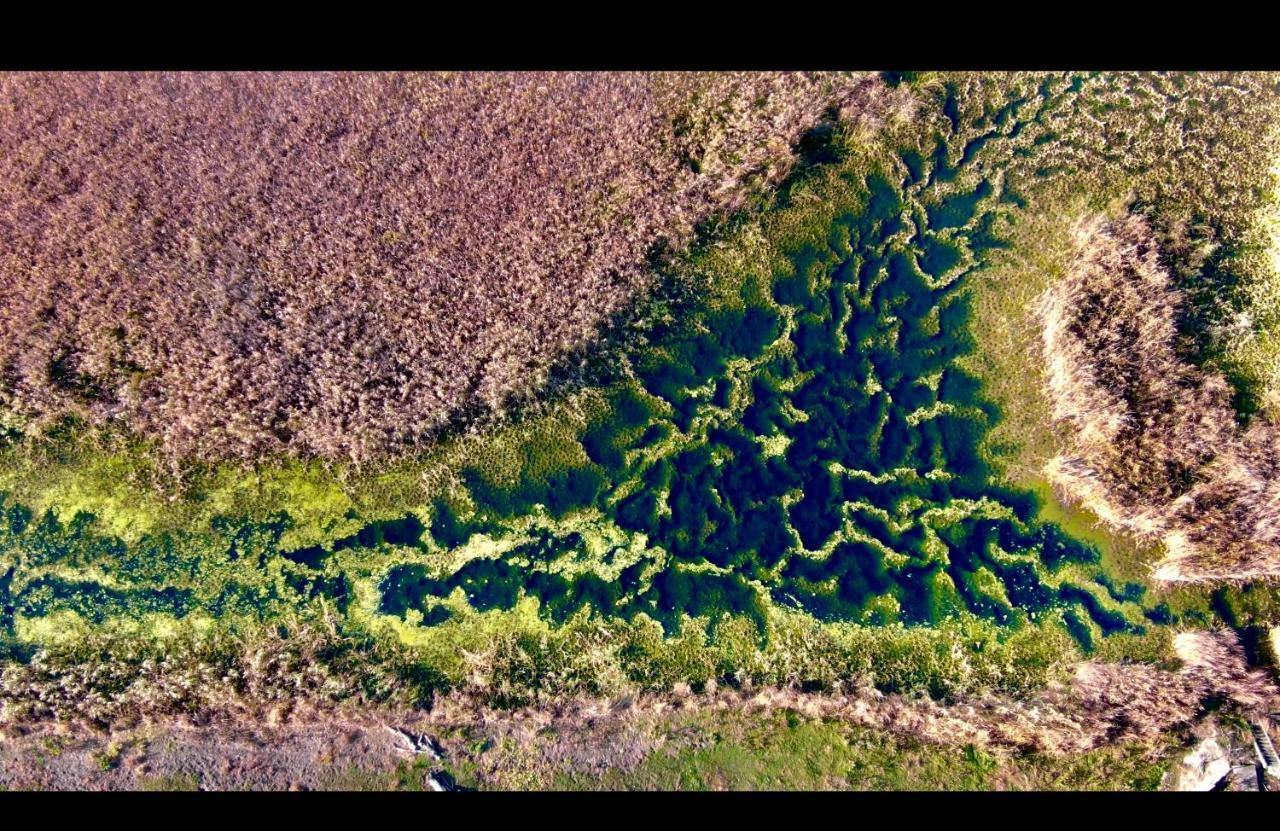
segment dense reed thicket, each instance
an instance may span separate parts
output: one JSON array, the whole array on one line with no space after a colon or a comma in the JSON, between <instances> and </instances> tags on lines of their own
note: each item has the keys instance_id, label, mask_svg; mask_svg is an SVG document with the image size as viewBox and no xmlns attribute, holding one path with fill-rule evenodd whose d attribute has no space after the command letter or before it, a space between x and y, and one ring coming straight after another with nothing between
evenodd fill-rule
<instances>
[{"instance_id":1,"label":"dense reed thicket","mask_svg":"<svg viewBox=\"0 0 1280 831\"><path fill-rule=\"evenodd\" d=\"M1184 297L1173 285L1147 220L1132 214L1116 223L1096 218L1081 224L1076 235L1077 255L1068 273L1043 298L1044 346L1056 416L1066 427L1067 450L1051 462L1047 473L1063 492L1118 528L1164 545L1168 553L1156 576L1173 580L1252 579L1280 575L1280 447L1275 426L1263 417L1241 428L1232 405L1232 390L1220 372L1186 363L1179 350L1178 320Z\"/></svg>"},{"instance_id":2,"label":"dense reed thicket","mask_svg":"<svg viewBox=\"0 0 1280 831\"><path fill-rule=\"evenodd\" d=\"M534 391L554 360L589 341L601 323L646 287L646 259L657 245L681 246L699 221L786 172L793 143L827 112L876 112L884 87L877 78L840 74L128 74L7 74L0 80L0 410L29 433L71 414L99 423L118 421L180 455L248 457L279 450L361 460L414 443L460 414L499 410L510 397Z\"/></svg>"}]
</instances>

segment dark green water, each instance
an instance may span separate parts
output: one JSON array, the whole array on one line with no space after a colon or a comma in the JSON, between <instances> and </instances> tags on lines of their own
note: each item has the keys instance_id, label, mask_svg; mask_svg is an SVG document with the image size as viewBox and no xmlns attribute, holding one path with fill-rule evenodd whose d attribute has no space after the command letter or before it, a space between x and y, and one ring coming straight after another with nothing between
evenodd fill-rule
<instances>
[{"instance_id":1,"label":"dark green water","mask_svg":"<svg viewBox=\"0 0 1280 831\"><path fill-rule=\"evenodd\" d=\"M583 442L596 467L580 473L581 485L563 490L551 513L593 504L670 556L636 564L616 582L555 576L523 548L496 560L474 561L447 579L429 579L420 565L397 566L383 582L383 611L396 615L462 588L476 609L511 607L523 591L537 596L557 619L585 606L628 617L642 611L675 629L679 615L759 614L759 583L776 603L797 606L821 618L889 622L881 607L866 615L875 598L893 596L902 623L930 623L951 612L969 611L1007 624L1056 606L1073 608L1081 641L1089 636L1081 621L1091 618L1105 633L1137 629L1078 585L1047 586L1041 577L1069 563L1097 564L1099 553L1053 526L1035 523L1035 497L994 485L978 444L999 415L955 359L972 349L963 274L940 279L964 260L965 233L945 240L937 232L965 227L982 236L990 226L977 211L993 191L987 183L914 212L887 176L867 179L867 209L834 223L826 247L794 251L791 270L774 278L771 303L699 316L657 334L656 347L635 357L632 367L644 390L669 405L669 411L625 388L614 396L613 418L592 426ZM739 420L721 420L705 431L704 440L647 465L628 467L622 461L654 436L690 431L696 417L723 405L723 391L714 383L732 358L758 359L780 339L791 345L758 364L750 379L750 402ZM487 516L497 523L545 495L539 484L507 491L472 486ZM1141 585L1109 592L1116 603L1141 603ZM761 439L783 435L789 441L782 455L766 455ZM611 500L609 483L640 482L623 500ZM993 592L973 578L981 568L996 577L1001 590ZM918 154L905 160L909 178L920 178ZM647 585L638 582L646 564L659 570ZM562 553L574 540L537 543ZM791 311L794 326L784 335L783 309ZM936 510L951 506L958 514L939 521ZM919 414L939 405L947 408L925 419ZM688 570L710 564L728 573ZM965 507L983 499L985 510Z\"/></svg>"}]
</instances>

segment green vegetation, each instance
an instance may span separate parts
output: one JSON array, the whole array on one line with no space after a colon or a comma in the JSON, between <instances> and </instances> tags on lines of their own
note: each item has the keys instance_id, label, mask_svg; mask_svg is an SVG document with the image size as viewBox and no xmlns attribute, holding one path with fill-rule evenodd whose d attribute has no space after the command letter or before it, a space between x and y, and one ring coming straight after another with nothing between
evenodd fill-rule
<instances>
[{"instance_id":1,"label":"green vegetation","mask_svg":"<svg viewBox=\"0 0 1280 831\"><path fill-rule=\"evenodd\" d=\"M120 744L113 742L102 752L95 755L94 760L96 764L100 769L105 771L113 769L118 765L120 757L124 748Z\"/></svg>"},{"instance_id":2,"label":"green vegetation","mask_svg":"<svg viewBox=\"0 0 1280 831\"><path fill-rule=\"evenodd\" d=\"M144 777L139 780L139 789L143 791L155 792L164 791L199 791L199 778L193 774L173 774L151 777Z\"/></svg>"},{"instance_id":3,"label":"green vegetation","mask_svg":"<svg viewBox=\"0 0 1280 831\"><path fill-rule=\"evenodd\" d=\"M520 786L575 790L782 790L786 789L937 790L1155 790L1175 749L1169 745L1156 750L1122 745L1067 757L980 750L972 745L941 746L832 721L805 718L792 713L778 713L768 717L751 719L738 715L676 717L662 725L663 746L648 753L633 767L594 773L522 771ZM500 769L491 786L507 786Z\"/></svg>"},{"instance_id":4,"label":"green vegetation","mask_svg":"<svg viewBox=\"0 0 1280 831\"><path fill-rule=\"evenodd\" d=\"M929 627L869 626L847 623L823 624L802 613L774 611L761 634L747 618L726 618L713 628L704 620L686 619L681 636L666 638L659 624L643 616L632 621L591 619L584 614L559 627L541 618L528 603L512 612L460 615L440 625L399 631L413 644L372 635L331 618L326 623L255 625L227 620L216 626L171 623L169 633L95 630L92 642L76 635L49 642L31 661L11 663L0 677L0 697L7 719L77 717L105 727L134 721L147 714L195 714L237 702L246 707L268 707L283 698L306 698L318 703L421 706L437 693L453 689L502 708L551 703L567 698L631 695L669 691L680 686L786 686L835 692L854 684L869 683L886 692L925 691L940 698L992 691L1027 694L1046 685L1080 653L1056 616L1015 630L970 616Z\"/></svg>"}]
</instances>

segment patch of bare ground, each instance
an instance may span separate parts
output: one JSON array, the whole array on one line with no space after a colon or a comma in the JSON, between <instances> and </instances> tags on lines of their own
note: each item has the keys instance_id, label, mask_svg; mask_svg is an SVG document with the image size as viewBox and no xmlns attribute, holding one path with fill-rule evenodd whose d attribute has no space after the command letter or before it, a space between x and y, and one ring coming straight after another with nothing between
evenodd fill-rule
<instances>
[{"instance_id":1,"label":"patch of bare ground","mask_svg":"<svg viewBox=\"0 0 1280 831\"><path fill-rule=\"evenodd\" d=\"M1113 223L1099 217L1083 221L1076 230L1076 252L1071 268L1045 294L1040 308L1054 417L1063 429L1065 450L1046 466L1049 479L1066 499L1089 509L1109 525L1147 542L1162 543L1167 553L1154 572L1157 579L1172 581L1243 580L1280 576L1280 431L1263 415L1241 428L1232 406L1230 387L1222 374L1190 364L1180 356L1177 323L1182 296L1173 285L1146 219L1133 214Z\"/></svg>"},{"instance_id":2,"label":"patch of bare ground","mask_svg":"<svg viewBox=\"0 0 1280 831\"><path fill-rule=\"evenodd\" d=\"M1138 664L1081 663L1067 680L1026 698L990 695L943 702L922 697L885 694L860 686L833 693L811 693L790 689L709 689L697 695L684 688L669 693L610 700L579 699L537 708L496 710L460 693L440 697L429 710L398 708L297 707L286 717L272 713L169 717L114 733L51 723L7 726L0 747L0 785L9 788L134 789L152 787L198 787L208 789L289 789L423 787L435 767L467 771L472 785L508 783L548 771L585 778L632 770L661 747L689 749L705 746L716 738L680 716L722 713L764 718L780 712L888 733L926 744L1016 753L1077 754L1120 743L1154 747L1175 730L1193 730L1210 716L1209 708L1255 716L1280 707L1280 691L1268 675L1248 668L1235 635L1227 630L1183 633L1174 644L1183 664L1177 671ZM415 755L398 732L431 737L430 753Z\"/></svg>"}]
</instances>

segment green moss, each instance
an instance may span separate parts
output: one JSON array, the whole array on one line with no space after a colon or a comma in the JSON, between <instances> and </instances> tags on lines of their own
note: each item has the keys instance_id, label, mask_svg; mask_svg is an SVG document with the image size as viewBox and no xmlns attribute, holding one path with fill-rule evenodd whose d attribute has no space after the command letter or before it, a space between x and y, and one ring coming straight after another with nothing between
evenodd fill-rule
<instances>
[{"instance_id":1,"label":"green moss","mask_svg":"<svg viewBox=\"0 0 1280 831\"><path fill-rule=\"evenodd\" d=\"M1230 625L1240 628L1251 627L1271 627L1280 625L1280 586L1265 582L1256 582L1238 586L1227 586L1218 591L1218 596L1224 617Z\"/></svg>"},{"instance_id":2,"label":"green moss","mask_svg":"<svg viewBox=\"0 0 1280 831\"><path fill-rule=\"evenodd\" d=\"M94 761L97 767L103 771L112 770L118 766L120 757L123 751L123 747L120 744L113 742L102 752L94 756Z\"/></svg>"},{"instance_id":3,"label":"green moss","mask_svg":"<svg viewBox=\"0 0 1280 831\"><path fill-rule=\"evenodd\" d=\"M673 720L665 729L672 735L671 748L652 752L631 770L608 770L600 775L560 773L551 780L550 787L577 790L810 790L833 789L876 790L1156 790L1169 761L1169 752L1123 745L1067 756L1024 755L986 751L970 746L934 746L888 733L801 717L792 712L749 719L742 716L696 716ZM696 735L693 748L673 737Z\"/></svg>"},{"instance_id":4,"label":"green moss","mask_svg":"<svg viewBox=\"0 0 1280 831\"><path fill-rule=\"evenodd\" d=\"M1142 634L1127 633L1115 635L1102 640L1092 657L1096 660L1108 662L1124 662L1129 661L1157 665L1164 669L1175 670L1181 665L1173 648L1173 632L1164 628L1153 628Z\"/></svg>"},{"instance_id":5,"label":"green moss","mask_svg":"<svg viewBox=\"0 0 1280 831\"><path fill-rule=\"evenodd\" d=\"M138 789L144 791L200 791L200 784L199 777L194 774L171 774L151 777L140 777L138 781Z\"/></svg>"}]
</instances>

